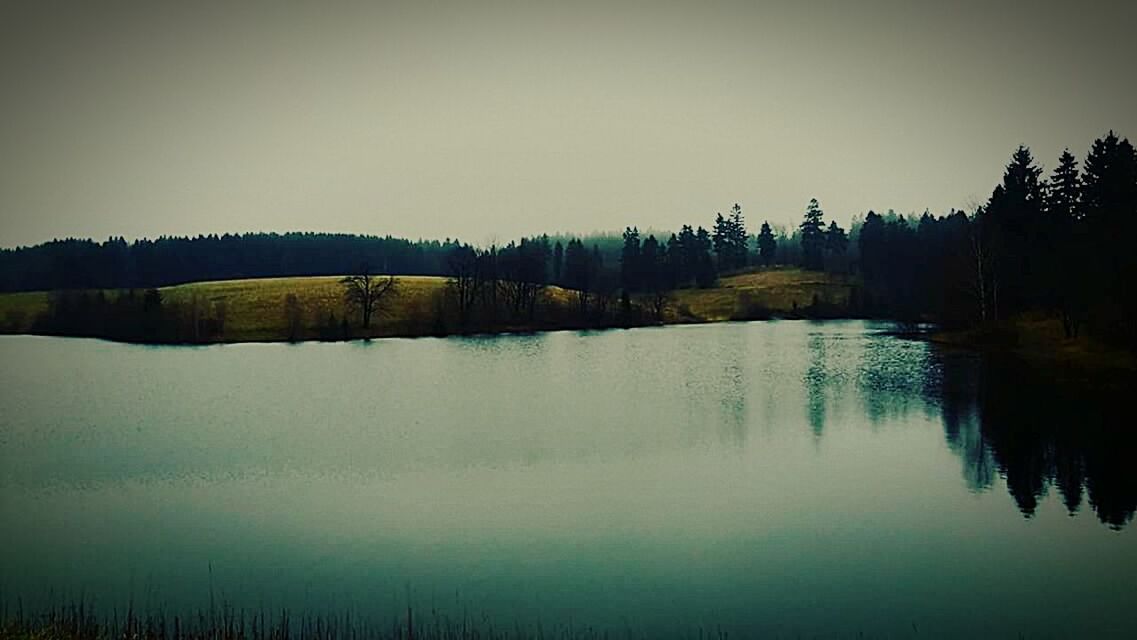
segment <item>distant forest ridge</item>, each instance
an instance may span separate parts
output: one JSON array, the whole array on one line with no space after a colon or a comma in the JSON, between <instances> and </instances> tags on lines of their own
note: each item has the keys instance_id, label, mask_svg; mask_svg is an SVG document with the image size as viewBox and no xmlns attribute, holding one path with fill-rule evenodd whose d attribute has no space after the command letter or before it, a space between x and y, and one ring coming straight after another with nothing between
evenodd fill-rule
<instances>
[{"instance_id":1,"label":"distant forest ridge","mask_svg":"<svg viewBox=\"0 0 1137 640\"><path fill-rule=\"evenodd\" d=\"M274 277L341 275L356 272L365 266L374 273L449 276L448 258L454 249L466 244L457 239L413 240L391 236L316 232L251 232L184 236L165 236L128 241L120 236L101 241L75 238L57 239L27 247L0 249L0 292L75 289L117 289L157 287L203 281ZM590 249L595 247L608 265L618 266L624 242L623 234L617 231L582 234L556 233L527 239L546 240L551 248L577 239ZM774 229L779 249L778 264L797 263L798 230ZM854 241L862 220L855 217L851 237ZM642 235L657 234L666 241L667 234L651 229ZM756 235L748 234L750 247L756 247ZM903 217L890 212L890 218Z\"/></svg>"}]
</instances>

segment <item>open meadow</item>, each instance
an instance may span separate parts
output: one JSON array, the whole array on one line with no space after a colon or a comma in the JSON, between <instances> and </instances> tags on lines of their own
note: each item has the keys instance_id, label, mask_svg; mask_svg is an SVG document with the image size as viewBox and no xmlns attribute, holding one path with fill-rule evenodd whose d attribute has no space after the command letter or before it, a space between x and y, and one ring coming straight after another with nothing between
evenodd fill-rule
<instances>
[{"instance_id":1,"label":"open meadow","mask_svg":"<svg viewBox=\"0 0 1137 640\"><path fill-rule=\"evenodd\" d=\"M217 342L281 341L288 339L290 319L285 302L287 296L295 295L303 340L342 334L340 328L347 313L352 337L414 336L441 333L439 317L446 328L456 326L452 311L442 303L448 278L437 276L396 276L396 293L383 301L369 331L360 329L357 314L345 307L340 276L314 276L198 282L159 288L163 304L185 309L198 308L203 315L224 315L223 330ZM664 323L692 323L804 315L817 304L844 310L856 285L850 278L796 269L771 269L724 276L714 288L677 290L669 293L663 314ZM5 333L35 333L35 319L50 308L49 292L0 293L0 325ZM572 318L576 292L549 285L542 293L541 304L547 311L556 309L556 318ZM553 320L542 323L503 324L502 330L554 328L573 325L568 322ZM112 299L121 293L107 290L104 295Z\"/></svg>"}]
</instances>

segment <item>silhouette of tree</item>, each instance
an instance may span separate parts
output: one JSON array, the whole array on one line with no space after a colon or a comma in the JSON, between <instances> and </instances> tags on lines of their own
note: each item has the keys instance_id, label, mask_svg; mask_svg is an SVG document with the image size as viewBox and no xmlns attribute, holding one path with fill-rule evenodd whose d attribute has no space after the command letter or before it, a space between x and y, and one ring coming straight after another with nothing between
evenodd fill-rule
<instances>
[{"instance_id":1,"label":"silhouette of tree","mask_svg":"<svg viewBox=\"0 0 1137 640\"><path fill-rule=\"evenodd\" d=\"M777 247L777 242L768 221L764 221L761 227L757 240L759 256L764 266L769 267L774 263L776 257Z\"/></svg>"},{"instance_id":2,"label":"silhouette of tree","mask_svg":"<svg viewBox=\"0 0 1137 640\"><path fill-rule=\"evenodd\" d=\"M718 270L727 271L745 267L748 261L748 238L740 205L736 203L732 208L729 216L724 218L721 213L716 215L712 236L712 244L717 258Z\"/></svg>"},{"instance_id":3,"label":"silhouette of tree","mask_svg":"<svg viewBox=\"0 0 1137 640\"><path fill-rule=\"evenodd\" d=\"M845 232L836 222L832 220L825 234L825 252L834 258L833 263L842 262L846 254L848 245L848 238ZM843 271L843 268L833 267L837 270Z\"/></svg>"},{"instance_id":4,"label":"silhouette of tree","mask_svg":"<svg viewBox=\"0 0 1137 640\"><path fill-rule=\"evenodd\" d=\"M823 222L823 212L817 200L811 199L805 212L803 221L799 227L803 257L803 266L808 269L819 270L823 269L823 255L825 247L825 230Z\"/></svg>"},{"instance_id":5,"label":"silhouette of tree","mask_svg":"<svg viewBox=\"0 0 1137 640\"><path fill-rule=\"evenodd\" d=\"M449 284L457 304L460 323L465 327L468 323L475 303L479 294L479 287L484 283L479 269L483 264L475 250L466 244L452 249L447 261L450 276Z\"/></svg>"},{"instance_id":6,"label":"silhouette of tree","mask_svg":"<svg viewBox=\"0 0 1137 640\"><path fill-rule=\"evenodd\" d=\"M565 252L565 285L575 291L579 311L583 319L588 314L588 306L597 276L598 267L596 262L600 251L596 248L591 252L587 250L579 239L572 239L569 243Z\"/></svg>"},{"instance_id":7,"label":"silhouette of tree","mask_svg":"<svg viewBox=\"0 0 1137 640\"><path fill-rule=\"evenodd\" d=\"M643 275L641 280L643 288L650 294L650 302L654 318L658 321L662 321L664 310L668 296L667 276L664 266L666 262L666 256L665 249L659 244L654 235L649 235L644 241L641 248L640 262Z\"/></svg>"},{"instance_id":8,"label":"silhouette of tree","mask_svg":"<svg viewBox=\"0 0 1137 640\"><path fill-rule=\"evenodd\" d=\"M559 284L562 282L562 278L564 257L564 247L559 239L555 244L553 249L552 266L553 282Z\"/></svg>"},{"instance_id":9,"label":"silhouette of tree","mask_svg":"<svg viewBox=\"0 0 1137 640\"><path fill-rule=\"evenodd\" d=\"M345 277L340 282L344 289L343 295L346 306L359 312L361 320L361 326L365 329L369 329L373 315L378 310L383 299L396 293L396 280L394 276L375 276L370 273L369 269L366 265L361 269L359 274Z\"/></svg>"},{"instance_id":10,"label":"silhouette of tree","mask_svg":"<svg viewBox=\"0 0 1137 640\"><path fill-rule=\"evenodd\" d=\"M1041 275L1054 286L1042 287L1047 304L1057 309L1061 316L1066 338L1077 337L1086 312L1086 284L1092 276L1086 265L1090 258L1082 212L1082 187L1076 158L1066 148L1059 158L1058 164L1044 190L1045 226L1041 260L1045 265L1045 271Z\"/></svg>"},{"instance_id":11,"label":"silhouette of tree","mask_svg":"<svg viewBox=\"0 0 1137 640\"><path fill-rule=\"evenodd\" d=\"M994 289L996 313L1008 313L1023 309L1039 302L1041 288L1031 275L1042 264L1037 240L1041 233L1042 215L1042 185L1039 179L1042 170L1036 166L1029 149L1024 146L1018 146L1005 170L1002 183L995 188L983 213L984 232L994 248L994 274L998 287Z\"/></svg>"},{"instance_id":12,"label":"silhouette of tree","mask_svg":"<svg viewBox=\"0 0 1137 640\"><path fill-rule=\"evenodd\" d=\"M1137 348L1137 325L1132 321L1137 313L1137 302L1127 289L1137 276L1137 253L1131 248L1132 238L1137 237L1137 153L1127 139L1121 139L1111 130L1105 137L1095 140L1085 161L1082 182L1083 207L1086 230L1091 247L1089 284L1098 307L1097 329L1103 337Z\"/></svg>"},{"instance_id":13,"label":"silhouette of tree","mask_svg":"<svg viewBox=\"0 0 1137 640\"><path fill-rule=\"evenodd\" d=\"M694 275L697 287L708 288L714 286L717 276L711 255L712 243L711 237L707 230L700 226L695 233L694 250Z\"/></svg>"},{"instance_id":14,"label":"silhouette of tree","mask_svg":"<svg viewBox=\"0 0 1137 640\"><path fill-rule=\"evenodd\" d=\"M640 261L640 241L638 229L630 227L623 232L623 247L621 253L621 286L625 292L632 293L640 290L640 276L641 272Z\"/></svg>"}]
</instances>

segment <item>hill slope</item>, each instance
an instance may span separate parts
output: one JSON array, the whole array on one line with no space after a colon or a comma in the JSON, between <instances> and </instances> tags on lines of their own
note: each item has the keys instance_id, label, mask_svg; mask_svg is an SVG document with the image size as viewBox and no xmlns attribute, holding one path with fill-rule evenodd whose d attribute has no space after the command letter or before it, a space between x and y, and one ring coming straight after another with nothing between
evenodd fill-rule
<instances>
[{"instance_id":1,"label":"hill slope","mask_svg":"<svg viewBox=\"0 0 1137 640\"><path fill-rule=\"evenodd\" d=\"M285 296L295 294L301 311L304 338L319 338L323 329L343 321L344 307L339 276L318 276L199 282L161 288L162 301L185 308L196 302L206 315L214 314L219 306L224 308L223 342L280 341L287 339L289 322L284 305ZM815 300L835 308L845 307L856 284L847 278L795 269L773 269L723 277L716 288L679 290L670 293L663 318L668 322L711 322L795 314L808 308ZM435 332L437 297L446 287L447 278L433 276L398 276L398 294L386 302L368 335L376 337L425 335ZM0 333L31 333L35 319L49 308L49 292L0 293ZM545 303L572 309L572 292L556 287L547 287ZM505 326L501 329L559 328L557 322L526 326ZM362 333L353 329L353 335L359 337Z\"/></svg>"}]
</instances>

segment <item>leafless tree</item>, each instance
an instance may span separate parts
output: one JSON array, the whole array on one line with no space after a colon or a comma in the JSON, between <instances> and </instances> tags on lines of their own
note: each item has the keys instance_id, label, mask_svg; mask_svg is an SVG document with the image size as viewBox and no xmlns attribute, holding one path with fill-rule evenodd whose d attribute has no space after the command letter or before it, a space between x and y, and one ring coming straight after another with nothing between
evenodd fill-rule
<instances>
[{"instance_id":1,"label":"leafless tree","mask_svg":"<svg viewBox=\"0 0 1137 640\"><path fill-rule=\"evenodd\" d=\"M448 257L448 268L450 275L449 284L456 299L461 323L464 325L468 322L472 308L478 298L483 281L481 270L484 262L474 249L468 246L463 246L454 249Z\"/></svg>"},{"instance_id":2,"label":"leafless tree","mask_svg":"<svg viewBox=\"0 0 1137 640\"><path fill-rule=\"evenodd\" d=\"M344 288L344 301L348 307L360 311L362 328L368 329L374 314L379 308L383 298L396 294L396 280L394 276L377 276L371 274L365 266L359 274L346 277L339 281Z\"/></svg>"},{"instance_id":3,"label":"leafless tree","mask_svg":"<svg viewBox=\"0 0 1137 640\"><path fill-rule=\"evenodd\" d=\"M971 254L973 283L973 293L978 303L978 313L980 322L985 323L990 319L998 320L998 273L993 245L984 227L984 220L976 219L971 226L970 244Z\"/></svg>"}]
</instances>

